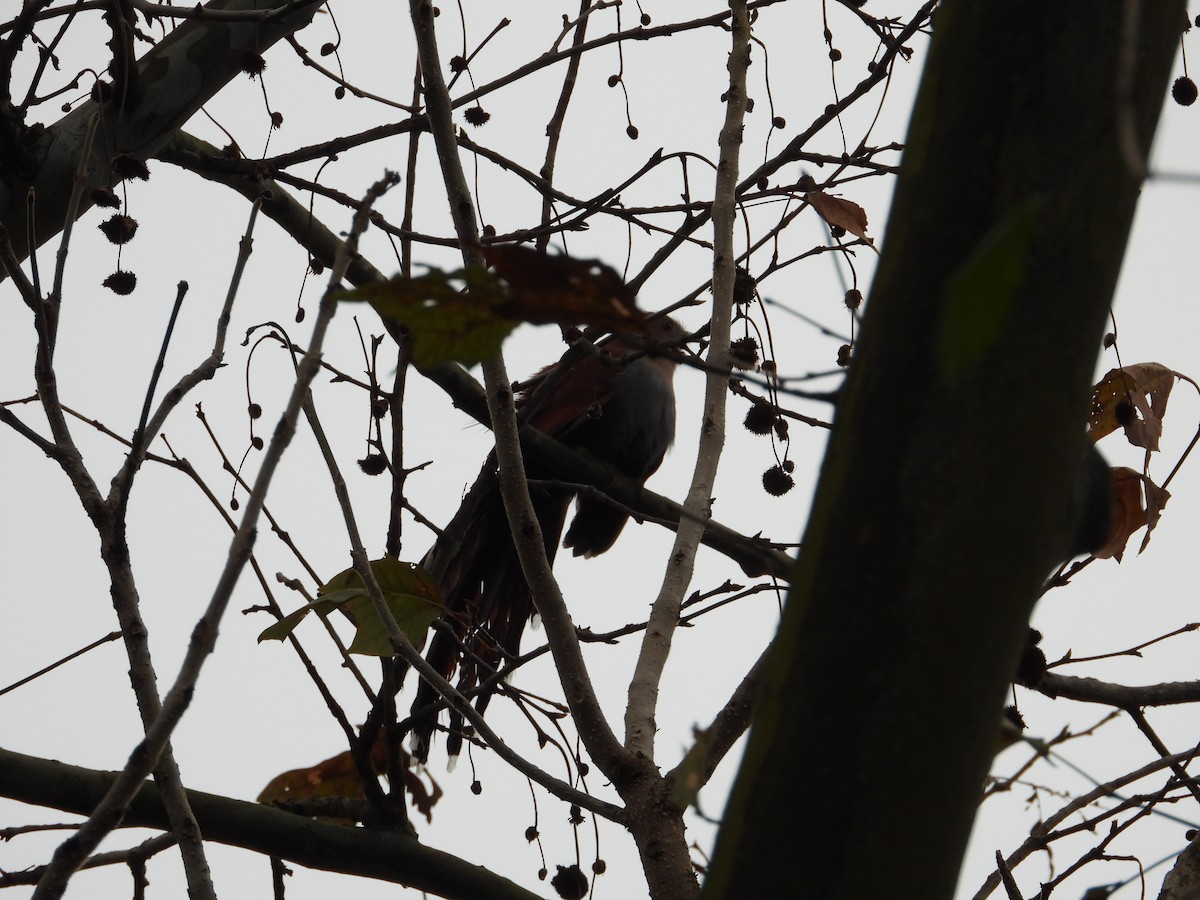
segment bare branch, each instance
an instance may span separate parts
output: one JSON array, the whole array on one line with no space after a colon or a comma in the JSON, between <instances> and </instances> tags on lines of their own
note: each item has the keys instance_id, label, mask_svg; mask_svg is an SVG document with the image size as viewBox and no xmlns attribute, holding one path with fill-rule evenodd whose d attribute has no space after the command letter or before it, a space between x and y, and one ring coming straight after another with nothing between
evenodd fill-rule
<instances>
[{"instance_id":1,"label":"bare branch","mask_svg":"<svg viewBox=\"0 0 1200 900\"><path fill-rule=\"evenodd\" d=\"M384 880L460 900L537 900L537 896L484 868L422 844L410 837L387 831L331 825L266 806L190 790L187 795L208 839L292 861L307 867ZM111 792L120 774L81 768L0 749L0 796L86 815L94 798ZM152 783L140 783L129 799L126 824L157 829L169 828L158 786Z\"/></svg>"},{"instance_id":2,"label":"bare branch","mask_svg":"<svg viewBox=\"0 0 1200 900\"><path fill-rule=\"evenodd\" d=\"M1163 706L1200 702L1200 681L1171 682L1138 686L1129 686L1086 677L1071 676L1048 673L1035 685L1037 691L1053 698L1064 698L1084 702L1101 704L1127 710L1144 707Z\"/></svg>"},{"instance_id":3,"label":"bare branch","mask_svg":"<svg viewBox=\"0 0 1200 900\"><path fill-rule=\"evenodd\" d=\"M653 605L650 620L629 687L625 721L625 746L638 755L654 759L655 716L660 683L679 617L683 596L691 579L697 550L711 509L715 480L724 443L728 386L730 327L733 304L736 250L733 236L742 131L747 102L746 73L750 63L750 23L746 3L735 0L729 4L732 12L732 47L728 58L729 84L726 95L726 118L719 138L720 152L712 210L714 227L713 288L713 311L710 321L710 348L708 362L714 369L707 374L700 442L693 476L659 594Z\"/></svg>"},{"instance_id":4,"label":"bare branch","mask_svg":"<svg viewBox=\"0 0 1200 900\"><path fill-rule=\"evenodd\" d=\"M552 651L579 734L598 768L615 781L627 758L603 714L586 669L574 627L545 555L544 542L526 484L509 378L501 357L484 362L488 407L496 440L496 449L500 470L500 487L524 574L551 644ZM464 261L468 265L483 265L474 206L457 153L450 104L442 76L434 26L433 6L428 0L410 0L410 9L421 62L429 120Z\"/></svg>"}]
</instances>

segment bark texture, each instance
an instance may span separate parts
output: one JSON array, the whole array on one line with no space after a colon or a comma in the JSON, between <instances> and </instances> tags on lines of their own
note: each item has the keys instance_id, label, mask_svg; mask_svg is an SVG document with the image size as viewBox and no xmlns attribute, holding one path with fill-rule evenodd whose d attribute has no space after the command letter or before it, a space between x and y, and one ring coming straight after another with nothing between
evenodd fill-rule
<instances>
[{"instance_id":1,"label":"bark texture","mask_svg":"<svg viewBox=\"0 0 1200 900\"><path fill-rule=\"evenodd\" d=\"M66 225L72 189L91 118L98 115L98 126L87 168L87 185L75 215L80 215L91 207L90 189L117 184L123 178L111 168L114 155L130 154L144 161L154 156L199 108L277 41L307 25L320 3L299 3L284 15L264 21L223 21L199 18L182 23L136 62L137 76L125 80L126 89L118 95L86 101L35 138L27 148L17 149L35 135L26 132L0 149L0 222L7 230L18 260L30 253L26 195L32 190L36 214L34 232L35 248L60 233ZM275 0L212 0L207 9L235 12L266 10L279 6ZM22 132L22 123L3 122L4 133Z\"/></svg>"},{"instance_id":2,"label":"bark texture","mask_svg":"<svg viewBox=\"0 0 1200 900\"><path fill-rule=\"evenodd\" d=\"M766 689L721 834L705 897L950 898L994 746L1003 700L1042 581L1071 545L1090 381L1184 17L1183 4L977 3L949 0L939 10L887 233L884 253L828 449L785 617L772 651ZM1122 18L1127 7L1139 12L1133 28Z\"/></svg>"}]
</instances>

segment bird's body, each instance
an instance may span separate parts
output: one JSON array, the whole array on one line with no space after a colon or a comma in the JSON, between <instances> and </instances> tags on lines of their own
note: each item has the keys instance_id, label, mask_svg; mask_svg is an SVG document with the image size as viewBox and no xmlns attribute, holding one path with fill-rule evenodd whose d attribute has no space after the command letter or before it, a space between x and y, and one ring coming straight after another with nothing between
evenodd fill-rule
<instances>
[{"instance_id":1,"label":"bird's body","mask_svg":"<svg viewBox=\"0 0 1200 900\"><path fill-rule=\"evenodd\" d=\"M448 679L458 669L457 689L468 693L500 669L505 660L517 656L525 624L536 610L517 556L508 520L498 489L494 457L490 457L454 519L424 561L438 583L448 611L429 648L427 661ZM675 361L667 354L635 355L647 342L637 344L617 338L600 352L576 357L566 371L543 370L546 387L528 389L517 401L531 426L573 448L587 452L629 478L644 482L659 466L675 435L675 406L672 379ZM611 548L628 520L626 511L590 493L577 499L576 511L563 542L576 556L593 557ZM547 557L552 563L575 490L551 482L556 474L527 462L531 498L543 537ZM684 333L672 319L658 319L648 325L650 345L677 343ZM435 720L425 715L414 728L416 756L426 759ZM461 742L461 719L452 712L447 750L454 755ZM436 700L436 691L422 682L412 709L417 712ZM475 704L482 712L491 696L491 690L480 693Z\"/></svg>"}]
</instances>

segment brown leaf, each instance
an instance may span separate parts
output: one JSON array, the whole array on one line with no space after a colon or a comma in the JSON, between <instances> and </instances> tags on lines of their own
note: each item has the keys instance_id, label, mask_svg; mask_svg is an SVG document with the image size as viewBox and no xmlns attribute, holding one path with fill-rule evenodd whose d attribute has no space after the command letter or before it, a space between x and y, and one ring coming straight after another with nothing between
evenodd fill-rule
<instances>
[{"instance_id":1,"label":"brown leaf","mask_svg":"<svg viewBox=\"0 0 1200 900\"><path fill-rule=\"evenodd\" d=\"M1158 450L1167 403L1176 378L1184 377L1159 363L1143 363L1110 370L1093 389L1091 413L1089 419L1089 436L1095 442L1119 428L1123 428L1130 443L1150 451Z\"/></svg>"},{"instance_id":2,"label":"brown leaf","mask_svg":"<svg viewBox=\"0 0 1200 900\"><path fill-rule=\"evenodd\" d=\"M511 318L536 324L554 323L565 326L587 324L615 331L627 331L639 326L646 316L636 307L636 297L615 270L597 260L546 254L526 246L497 244L485 247L483 253L487 262L511 288L511 298L499 308L502 314Z\"/></svg>"},{"instance_id":3,"label":"brown leaf","mask_svg":"<svg viewBox=\"0 0 1200 900\"><path fill-rule=\"evenodd\" d=\"M831 227L840 227L859 238L871 242L866 233L868 225L867 216L862 207L851 201L819 191L810 191L805 196L806 200Z\"/></svg>"},{"instance_id":4,"label":"brown leaf","mask_svg":"<svg viewBox=\"0 0 1200 900\"><path fill-rule=\"evenodd\" d=\"M1153 483L1149 478L1143 476L1143 487L1146 503L1147 530L1139 549L1139 554L1145 550L1149 542L1151 534L1158 522L1162 512L1170 497L1169 491Z\"/></svg>"},{"instance_id":5,"label":"brown leaf","mask_svg":"<svg viewBox=\"0 0 1200 900\"><path fill-rule=\"evenodd\" d=\"M425 816L427 822L431 823L432 819L431 810L441 797L443 792L440 786L425 769L424 774L430 782L427 789L420 777L407 763L403 773L404 788L409 792L412 807Z\"/></svg>"},{"instance_id":6,"label":"brown leaf","mask_svg":"<svg viewBox=\"0 0 1200 900\"><path fill-rule=\"evenodd\" d=\"M1127 467L1114 467L1112 471L1114 480L1114 501L1113 524L1109 539L1094 555L1098 558L1114 558L1120 562L1129 539L1134 532L1143 527L1147 530L1138 552L1144 551L1169 497L1169 492L1153 483L1147 476Z\"/></svg>"},{"instance_id":7,"label":"brown leaf","mask_svg":"<svg viewBox=\"0 0 1200 900\"><path fill-rule=\"evenodd\" d=\"M1100 559L1114 558L1120 563L1127 542L1132 533L1146 524L1146 516L1142 501L1141 474L1127 467L1114 467L1112 471L1114 482L1113 524L1109 539L1104 546L1095 551L1094 555Z\"/></svg>"},{"instance_id":8,"label":"brown leaf","mask_svg":"<svg viewBox=\"0 0 1200 900\"><path fill-rule=\"evenodd\" d=\"M495 273L473 266L448 272L433 267L425 274L409 278L401 276L334 294L340 301L368 301L381 316L408 329L412 337L412 360L421 369L452 359L469 366L498 353L502 342L520 322L565 326L590 325L614 332L640 331L645 325L646 315L637 308L635 296L614 269L596 261L544 254L526 246L494 245L484 249L484 256Z\"/></svg>"},{"instance_id":9,"label":"brown leaf","mask_svg":"<svg viewBox=\"0 0 1200 900\"><path fill-rule=\"evenodd\" d=\"M339 797L361 798L365 795L350 752L346 751L310 767L287 771L273 778L257 798L258 802L270 804L288 800Z\"/></svg>"},{"instance_id":10,"label":"brown leaf","mask_svg":"<svg viewBox=\"0 0 1200 900\"><path fill-rule=\"evenodd\" d=\"M350 751L345 751L310 767L287 771L273 778L258 796L257 803L276 804L287 801L327 798L364 798L365 793ZM404 785L411 796L412 805L430 821L432 808L442 796L442 789L430 775L428 789L414 770L411 757L404 749L399 749ZM372 768L377 775L385 775L387 768L387 742L385 733L381 730L372 749Z\"/></svg>"}]
</instances>

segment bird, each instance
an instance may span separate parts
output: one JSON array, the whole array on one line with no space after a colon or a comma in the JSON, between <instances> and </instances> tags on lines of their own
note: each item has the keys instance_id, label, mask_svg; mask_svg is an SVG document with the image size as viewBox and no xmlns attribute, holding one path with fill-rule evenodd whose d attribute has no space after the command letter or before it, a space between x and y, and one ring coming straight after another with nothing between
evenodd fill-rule
<instances>
[{"instance_id":1,"label":"bird","mask_svg":"<svg viewBox=\"0 0 1200 900\"><path fill-rule=\"evenodd\" d=\"M642 484L657 470L674 439L676 412L673 377L677 361L670 348L679 346L686 332L675 320L664 316L646 320L636 333L616 336L601 348L585 354L570 348L560 361L541 370L516 397L518 417L537 430L574 449L587 452L625 476ZM448 681L458 671L457 690L470 693L518 655L522 633L536 610L519 561L499 489L494 453L490 455L459 510L422 562L437 583L445 609L426 653L427 662ZM526 461L531 500L543 535L546 557L553 563L572 499L577 507L561 544L576 557L592 558L610 550L627 523L629 513L590 491L584 494L560 483L549 483L556 475L538 463ZM413 703L412 750L417 761L426 763L436 722L437 690L422 680ZM445 751L452 760L462 745L462 714L451 708ZM482 715L497 686L495 681L475 696L475 707Z\"/></svg>"}]
</instances>

